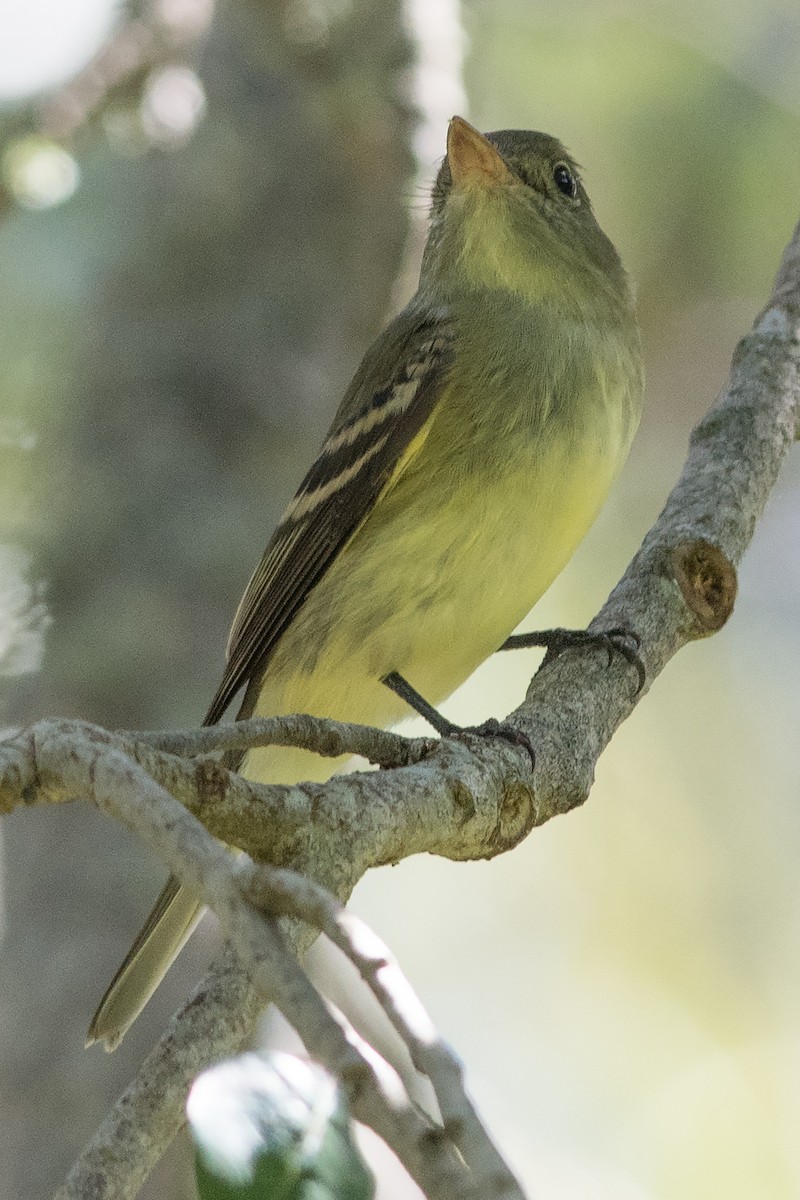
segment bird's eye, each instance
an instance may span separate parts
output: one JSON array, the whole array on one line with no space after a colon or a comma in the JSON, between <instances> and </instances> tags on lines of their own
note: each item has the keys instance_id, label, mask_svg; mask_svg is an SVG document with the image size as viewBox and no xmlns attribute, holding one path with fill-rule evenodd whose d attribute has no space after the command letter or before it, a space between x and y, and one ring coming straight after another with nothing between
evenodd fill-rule
<instances>
[{"instance_id":1,"label":"bird's eye","mask_svg":"<svg viewBox=\"0 0 800 1200\"><path fill-rule=\"evenodd\" d=\"M554 168L553 173L553 177L557 187L563 194L571 198L575 198L577 191L577 182L574 176L568 167L563 163L558 163Z\"/></svg>"}]
</instances>

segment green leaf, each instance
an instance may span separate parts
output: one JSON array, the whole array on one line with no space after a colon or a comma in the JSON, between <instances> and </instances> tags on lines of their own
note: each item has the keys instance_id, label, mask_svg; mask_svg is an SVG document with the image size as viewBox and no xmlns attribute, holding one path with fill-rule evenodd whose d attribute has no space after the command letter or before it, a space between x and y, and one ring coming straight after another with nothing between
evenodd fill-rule
<instances>
[{"instance_id":1,"label":"green leaf","mask_svg":"<svg viewBox=\"0 0 800 1200\"><path fill-rule=\"evenodd\" d=\"M287 1054L277 1053L264 1057L251 1053L206 1071L195 1081L186 1107L196 1150L196 1174L201 1200L372 1200L375 1182L354 1144L348 1114L336 1082L320 1066Z\"/></svg>"}]
</instances>

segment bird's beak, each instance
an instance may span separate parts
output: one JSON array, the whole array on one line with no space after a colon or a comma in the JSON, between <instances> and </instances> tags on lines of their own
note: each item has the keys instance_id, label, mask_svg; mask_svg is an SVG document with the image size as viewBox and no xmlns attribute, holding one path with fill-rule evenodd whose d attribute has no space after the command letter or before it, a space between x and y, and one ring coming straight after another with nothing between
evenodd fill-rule
<instances>
[{"instance_id":1,"label":"bird's beak","mask_svg":"<svg viewBox=\"0 0 800 1200\"><path fill-rule=\"evenodd\" d=\"M447 138L447 157L454 186L459 187L476 184L486 186L511 179L511 172L499 153L486 137L460 116L454 116L450 121Z\"/></svg>"}]
</instances>

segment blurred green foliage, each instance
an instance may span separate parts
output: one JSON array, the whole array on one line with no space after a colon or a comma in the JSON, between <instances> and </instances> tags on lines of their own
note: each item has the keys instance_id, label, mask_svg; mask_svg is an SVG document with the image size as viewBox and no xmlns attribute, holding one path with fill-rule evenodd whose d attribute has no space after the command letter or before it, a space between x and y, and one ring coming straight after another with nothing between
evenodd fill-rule
<instances>
[{"instance_id":1,"label":"blurred green foliage","mask_svg":"<svg viewBox=\"0 0 800 1200\"><path fill-rule=\"evenodd\" d=\"M200 1200L372 1200L375 1184L353 1141L346 1105L336 1083L323 1069L303 1059L284 1054L263 1055L248 1054L203 1073L193 1085L188 1104L188 1116L196 1151L195 1162Z\"/></svg>"}]
</instances>

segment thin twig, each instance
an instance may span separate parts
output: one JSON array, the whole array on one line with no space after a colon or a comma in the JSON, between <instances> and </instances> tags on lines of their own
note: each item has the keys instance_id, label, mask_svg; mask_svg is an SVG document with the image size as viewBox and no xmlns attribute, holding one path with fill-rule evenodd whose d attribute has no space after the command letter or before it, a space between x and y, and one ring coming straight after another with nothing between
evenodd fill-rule
<instances>
[{"instance_id":1,"label":"thin twig","mask_svg":"<svg viewBox=\"0 0 800 1200\"><path fill-rule=\"evenodd\" d=\"M179 756L197 756L219 751L237 752L270 745L298 747L312 751L324 757L337 757L345 755L361 755L373 764L389 768L404 766L421 761L435 747L435 740L428 738L407 738L395 733L367 726L300 714L292 714L270 718L252 718L231 724L209 726L185 731L120 731L120 735L135 742L148 744L162 751Z\"/></svg>"},{"instance_id":2,"label":"thin twig","mask_svg":"<svg viewBox=\"0 0 800 1200\"><path fill-rule=\"evenodd\" d=\"M271 998L297 1031L310 1054L341 1080L352 1112L382 1136L430 1200L480 1200L469 1173L445 1137L437 1136L437 1127L413 1106L401 1086L386 1089L386 1071L376 1071L374 1057L366 1057L334 1018L301 967L287 949L274 921L241 901L241 894L232 894L221 876L209 899L259 986L271 993Z\"/></svg>"},{"instance_id":3,"label":"thin twig","mask_svg":"<svg viewBox=\"0 0 800 1200\"><path fill-rule=\"evenodd\" d=\"M430 1078L442 1117L442 1132L458 1148L471 1171L478 1194L523 1198L523 1191L492 1142L464 1088L462 1064L448 1045L440 1038L433 1023L388 947L366 924L340 904L331 893L297 872L253 867L242 867L250 875L243 888L253 902L274 916L292 916L311 923L347 956L378 1000L381 1007L407 1047L415 1067Z\"/></svg>"},{"instance_id":4,"label":"thin twig","mask_svg":"<svg viewBox=\"0 0 800 1200\"><path fill-rule=\"evenodd\" d=\"M109 1113L75 1161L53 1200L134 1200L144 1182L185 1122L184 1106L190 1085L200 1072L239 1049L252 1032L264 1004L263 995L232 951L225 951L215 960L214 969L196 988ZM223 1011L230 1019L220 1020Z\"/></svg>"}]
</instances>

